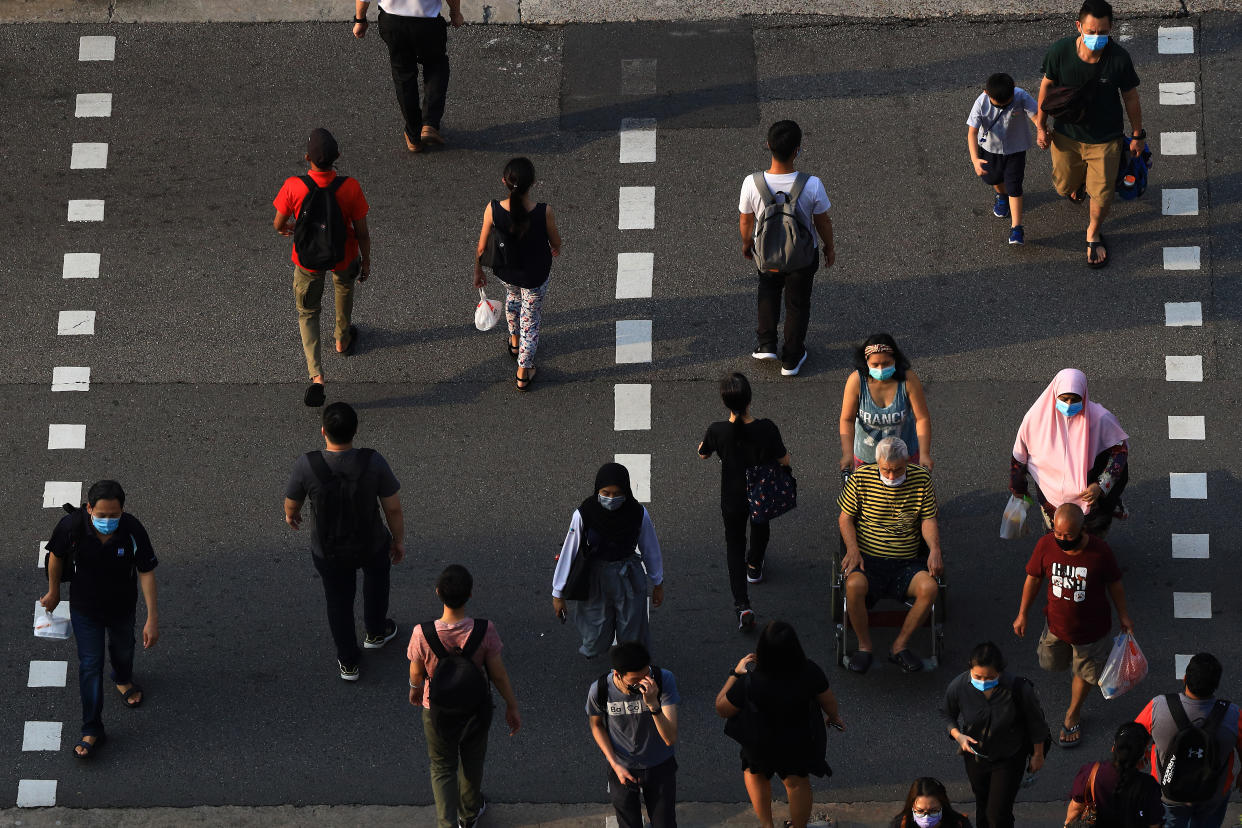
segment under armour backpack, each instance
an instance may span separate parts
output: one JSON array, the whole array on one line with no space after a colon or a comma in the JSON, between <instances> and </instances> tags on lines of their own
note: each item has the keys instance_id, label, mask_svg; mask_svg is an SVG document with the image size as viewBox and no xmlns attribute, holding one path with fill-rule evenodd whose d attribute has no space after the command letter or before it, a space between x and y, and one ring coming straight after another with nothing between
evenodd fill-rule
<instances>
[{"instance_id":1,"label":"under armour backpack","mask_svg":"<svg viewBox=\"0 0 1242 828\"><path fill-rule=\"evenodd\" d=\"M1178 694L1166 694L1164 699L1177 729L1164 754L1160 775L1161 790L1166 800L1179 803L1194 803L1209 800L1220 792L1221 771L1224 767L1224 760L1221 756L1218 734L1231 702L1221 699L1217 700L1202 725L1196 726L1190 721Z\"/></svg>"},{"instance_id":2,"label":"under armour backpack","mask_svg":"<svg viewBox=\"0 0 1242 828\"><path fill-rule=\"evenodd\" d=\"M321 451L309 452L307 457L318 483L311 495L316 534L324 560L355 566L376 549L375 532L378 508L374 494L360 483L369 466L375 450L363 447L352 458L344 458L335 472L327 463Z\"/></svg>"},{"instance_id":3,"label":"under armour backpack","mask_svg":"<svg viewBox=\"0 0 1242 828\"><path fill-rule=\"evenodd\" d=\"M424 622L421 626L424 638L437 659L434 671L429 680L428 696L430 717L437 730L442 736L464 726L468 720L483 710L492 701L487 676L473 660L485 637L489 622L480 618L474 620L474 625L464 645L451 650L445 647L435 627L435 622Z\"/></svg>"},{"instance_id":4,"label":"under armour backpack","mask_svg":"<svg viewBox=\"0 0 1242 828\"><path fill-rule=\"evenodd\" d=\"M818 260L818 250L814 231L802 223L797 214L797 202L810 176L805 173L797 173L795 181L789 192L772 193L762 172L756 172L751 177L763 203L763 211L758 216L754 234L753 257L756 266L760 272L788 274L815 266Z\"/></svg>"},{"instance_id":5,"label":"under armour backpack","mask_svg":"<svg viewBox=\"0 0 1242 828\"><path fill-rule=\"evenodd\" d=\"M295 222L293 234L294 247L300 267L313 271L325 271L331 269L344 259L347 234L345 218L335 195L348 177L338 175L325 187L320 187L310 175L303 175L298 178L307 186L307 193L302 200Z\"/></svg>"}]
</instances>

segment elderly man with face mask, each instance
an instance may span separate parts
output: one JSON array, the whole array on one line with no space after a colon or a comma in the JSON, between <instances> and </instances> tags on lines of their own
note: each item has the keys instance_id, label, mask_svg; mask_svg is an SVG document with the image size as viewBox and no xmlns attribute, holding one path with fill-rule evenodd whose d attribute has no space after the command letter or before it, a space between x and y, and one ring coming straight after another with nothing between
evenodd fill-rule
<instances>
[{"instance_id":1,"label":"elderly man with face mask","mask_svg":"<svg viewBox=\"0 0 1242 828\"><path fill-rule=\"evenodd\" d=\"M936 578L944 571L937 520L938 505L928 470L910 461L907 445L899 437L881 439L876 448L877 463L860 466L848 479L838 499L840 530L846 553L842 561L849 619L860 643L846 665L854 672L866 673L873 661L866 600L868 596L915 601L893 643L889 658L906 672L922 671L923 661L906 647L908 640L924 621L938 592ZM929 550L926 565L919 556L923 541Z\"/></svg>"}]
</instances>

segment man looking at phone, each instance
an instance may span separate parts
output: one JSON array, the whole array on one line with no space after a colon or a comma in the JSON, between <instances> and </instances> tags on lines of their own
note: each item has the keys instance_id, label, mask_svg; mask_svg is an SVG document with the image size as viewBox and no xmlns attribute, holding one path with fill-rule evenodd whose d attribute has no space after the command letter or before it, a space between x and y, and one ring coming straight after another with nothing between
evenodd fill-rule
<instances>
[{"instance_id":1,"label":"man looking at phone","mask_svg":"<svg viewBox=\"0 0 1242 828\"><path fill-rule=\"evenodd\" d=\"M609 765L608 788L619 828L644 828L639 797L646 802L651 828L675 828L676 780L677 764L673 753L678 731L676 706L680 700L674 675L670 671L652 666L647 648L637 642L624 642L613 647L610 654L612 670L591 685L586 707L592 734Z\"/></svg>"}]
</instances>

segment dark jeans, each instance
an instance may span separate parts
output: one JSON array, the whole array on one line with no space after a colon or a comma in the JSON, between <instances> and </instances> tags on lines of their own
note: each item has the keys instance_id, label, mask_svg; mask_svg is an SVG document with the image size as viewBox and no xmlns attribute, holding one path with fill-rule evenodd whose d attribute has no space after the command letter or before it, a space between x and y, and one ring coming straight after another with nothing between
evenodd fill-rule
<instances>
[{"instance_id":1,"label":"dark jeans","mask_svg":"<svg viewBox=\"0 0 1242 828\"><path fill-rule=\"evenodd\" d=\"M426 707L421 710L430 767L431 780L437 815L437 828L457 828L459 819L464 820L474 819L483 805L481 787L489 730L494 708L489 704L486 709L468 721L459 733L445 734L438 732Z\"/></svg>"},{"instance_id":2,"label":"dark jeans","mask_svg":"<svg viewBox=\"0 0 1242 828\"><path fill-rule=\"evenodd\" d=\"M611 801L616 813L618 828L644 828L639 795L646 802L647 812L652 828L675 828L676 782L677 763L674 757L649 769L630 769L629 773L638 779L638 786L624 786L610 766L608 776L608 788Z\"/></svg>"},{"instance_id":3,"label":"dark jeans","mask_svg":"<svg viewBox=\"0 0 1242 828\"><path fill-rule=\"evenodd\" d=\"M1209 801L1192 804L1176 804L1164 803L1164 812L1163 828L1222 828L1229 803L1229 796Z\"/></svg>"},{"instance_id":4,"label":"dark jeans","mask_svg":"<svg viewBox=\"0 0 1242 828\"><path fill-rule=\"evenodd\" d=\"M1013 757L995 762L983 763L968 755L964 757L965 768L973 792L976 798L976 828L1015 828L1013 808L1028 761L1026 753L1021 751Z\"/></svg>"},{"instance_id":5,"label":"dark jeans","mask_svg":"<svg viewBox=\"0 0 1242 828\"><path fill-rule=\"evenodd\" d=\"M357 666L360 654L355 627L354 606L356 587L356 573L359 568L363 570L363 615L366 634L378 636L384 632L388 609L391 563L386 544L360 566L347 566L329 562L316 556L311 557L320 575L325 593L329 626L337 651L337 658L344 665Z\"/></svg>"},{"instance_id":6,"label":"dark jeans","mask_svg":"<svg viewBox=\"0 0 1242 828\"><path fill-rule=\"evenodd\" d=\"M450 72L447 54L447 23L442 17L426 18L389 14L380 9L378 18L379 32L389 50L392 75L398 100L405 123L406 134L412 141L418 141L424 124L439 130L444 110ZM424 99L421 106L418 82L418 67L421 63L423 70L423 85Z\"/></svg>"},{"instance_id":7,"label":"dark jeans","mask_svg":"<svg viewBox=\"0 0 1242 828\"><path fill-rule=\"evenodd\" d=\"M79 656L79 683L83 713L82 736L103 736L105 730L101 719L104 691L103 673L105 638L112 668L111 681L121 685L131 683L135 648L135 615L132 609L128 616L118 621L106 622L96 620L74 610L71 602L70 616Z\"/></svg>"},{"instance_id":8,"label":"dark jeans","mask_svg":"<svg viewBox=\"0 0 1242 828\"><path fill-rule=\"evenodd\" d=\"M778 352L783 362L790 365L796 365L805 351L805 338L809 322L810 302L817 265L792 274L758 273L758 296L757 307L758 325L756 331L758 346L775 346L777 342L777 327L780 320L782 296L784 294L785 319L783 348Z\"/></svg>"},{"instance_id":9,"label":"dark jeans","mask_svg":"<svg viewBox=\"0 0 1242 828\"><path fill-rule=\"evenodd\" d=\"M770 534L770 524L750 522L749 511L721 511L724 526L729 582L735 606L749 605L746 565L761 566L764 560ZM750 550L748 555L746 530L748 524L750 528Z\"/></svg>"}]
</instances>

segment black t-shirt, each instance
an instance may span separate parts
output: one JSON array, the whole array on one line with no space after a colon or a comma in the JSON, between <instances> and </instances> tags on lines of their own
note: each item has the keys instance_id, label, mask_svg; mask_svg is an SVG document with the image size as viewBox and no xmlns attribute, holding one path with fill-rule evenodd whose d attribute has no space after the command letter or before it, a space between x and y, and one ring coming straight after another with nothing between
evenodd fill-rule
<instances>
[{"instance_id":1,"label":"black t-shirt","mask_svg":"<svg viewBox=\"0 0 1242 828\"><path fill-rule=\"evenodd\" d=\"M375 452L362 476L360 487L363 491L374 492L376 498L385 498L396 494L401 487L386 461L379 453ZM285 497L302 503L315 492L319 485L319 479L315 474L305 453L298 458L292 470L286 489ZM344 451L323 451L322 453L329 468L335 473L343 463L356 464L357 447ZM376 539L377 550L387 548L391 542L391 537L382 520L378 501L373 516L373 535ZM322 557L320 543L312 520L304 525L310 529L312 552L316 557Z\"/></svg>"},{"instance_id":2,"label":"black t-shirt","mask_svg":"<svg viewBox=\"0 0 1242 828\"><path fill-rule=\"evenodd\" d=\"M736 429L738 424L727 421L714 422L708 428L703 440L702 453L707 455L718 454L721 461L721 506L723 511L749 511L745 473L747 468L778 460L788 453L776 425L769 419L756 419L750 423L742 425L743 437L738 441Z\"/></svg>"},{"instance_id":3,"label":"black t-shirt","mask_svg":"<svg viewBox=\"0 0 1242 828\"><path fill-rule=\"evenodd\" d=\"M809 706L829 687L829 681L820 667L808 658L798 676L790 678L775 678L757 670L750 674L749 689L750 700L763 712L764 723L770 723L778 729L794 731L805 731ZM746 705L747 685L745 681L735 680L725 696L729 703L740 709Z\"/></svg>"},{"instance_id":4,"label":"black t-shirt","mask_svg":"<svg viewBox=\"0 0 1242 828\"><path fill-rule=\"evenodd\" d=\"M1078 124L1056 122L1054 129L1071 139L1086 143L1104 143L1118 138L1124 133L1123 106L1119 93L1124 93L1138 86L1140 82L1128 52L1111 38L1105 47L1099 63L1091 64L1084 62L1077 53L1077 35L1057 40L1050 48L1043 59L1042 72L1055 86L1080 87L1095 83L1094 97L1084 121Z\"/></svg>"},{"instance_id":5,"label":"black t-shirt","mask_svg":"<svg viewBox=\"0 0 1242 828\"><path fill-rule=\"evenodd\" d=\"M521 288L534 289L543 285L548 279L552 264L552 257L547 227L546 204L538 202L530 212L528 230L517 240L522 267L516 270L498 269L495 274L503 282ZM498 201L493 203L493 224L512 234L512 216Z\"/></svg>"},{"instance_id":6,"label":"black t-shirt","mask_svg":"<svg viewBox=\"0 0 1242 828\"><path fill-rule=\"evenodd\" d=\"M102 622L122 621L134 611L137 595L137 573L151 572L158 563L147 532L138 519L127 513L122 513L118 527L105 544L83 511L67 515L60 520L47 544L49 553L66 560L72 553L75 568L69 590L71 612ZM82 532L76 550L72 549L71 536L76 531Z\"/></svg>"}]
</instances>

